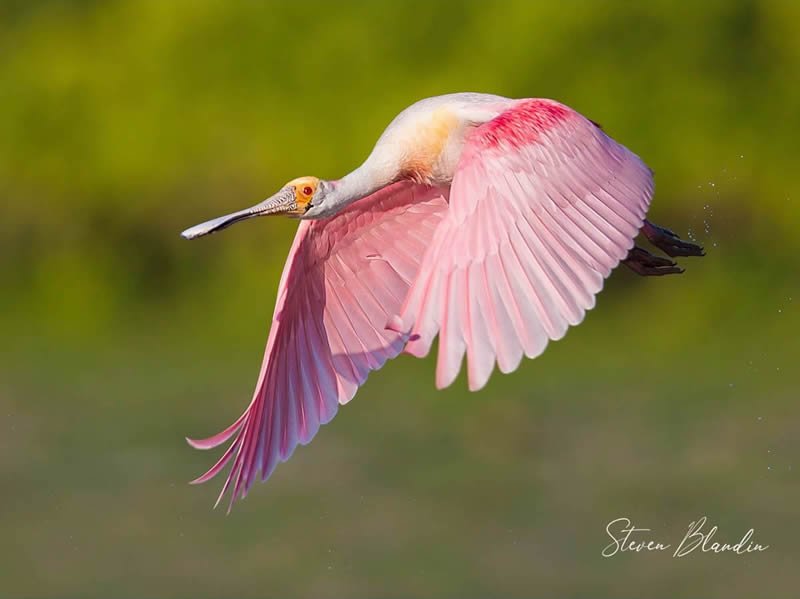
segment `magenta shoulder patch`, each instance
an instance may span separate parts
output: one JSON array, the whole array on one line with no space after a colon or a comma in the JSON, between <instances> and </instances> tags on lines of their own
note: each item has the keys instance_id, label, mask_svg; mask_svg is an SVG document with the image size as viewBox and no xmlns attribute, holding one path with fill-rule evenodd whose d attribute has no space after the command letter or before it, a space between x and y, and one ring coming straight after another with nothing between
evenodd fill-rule
<instances>
[{"instance_id":1,"label":"magenta shoulder patch","mask_svg":"<svg viewBox=\"0 0 800 599\"><path fill-rule=\"evenodd\" d=\"M494 148L500 146L514 148L535 142L541 133L553 128L576 113L567 107L555 101L543 99L531 99L522 101L485 124L478 128L470 141L481 149Z\"/></svg>"}]
</instances>

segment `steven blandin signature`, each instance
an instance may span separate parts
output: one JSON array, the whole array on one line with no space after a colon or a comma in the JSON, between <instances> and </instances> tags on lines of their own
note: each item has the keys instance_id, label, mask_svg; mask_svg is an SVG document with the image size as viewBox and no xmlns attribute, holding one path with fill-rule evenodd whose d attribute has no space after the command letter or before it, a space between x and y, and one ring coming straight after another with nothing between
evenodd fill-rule
<instances>
[{"instance_id":1,"label":"steven blandin signature","mask_svg":"<svg viewBox=\"0 0 800 599\"><path fill-rule=\"evenodd\" d=\"M733 543L725 543L714 540L719 528L715 525L704 531L708 519L704 516L690 524L686 533L672 552L672 557L681 558L697 550L704 553L733 553L739 555L756 552L764 552L770 545L763 545L753 541L754 529L750 528L739 540ZM623 517L611 521L606 526L606 533L612 540L602 551L602 557L611 557L620 553L630 552L634 553L672 550L673 544L646 538L643 533L649 533L652 529L635 527L629 518Z\"/></svg>"}]
</instances>

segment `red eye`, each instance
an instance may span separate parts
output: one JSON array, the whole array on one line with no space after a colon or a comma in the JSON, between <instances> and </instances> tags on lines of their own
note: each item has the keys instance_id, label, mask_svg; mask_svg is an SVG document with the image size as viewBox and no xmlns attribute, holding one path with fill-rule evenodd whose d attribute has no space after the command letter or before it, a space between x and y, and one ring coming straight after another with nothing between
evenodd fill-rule
<instances>
[{"instance_id":1,"label":"red eye","mask_svg":"<svg viewBox=\"0 0 800 599\"><path fill-rule=\"evenodd\" d=\"M303 193L305 196L309 196L312 195L313 190L311 186L305 186L303 189Z\"/></svg>"}]
</instances>

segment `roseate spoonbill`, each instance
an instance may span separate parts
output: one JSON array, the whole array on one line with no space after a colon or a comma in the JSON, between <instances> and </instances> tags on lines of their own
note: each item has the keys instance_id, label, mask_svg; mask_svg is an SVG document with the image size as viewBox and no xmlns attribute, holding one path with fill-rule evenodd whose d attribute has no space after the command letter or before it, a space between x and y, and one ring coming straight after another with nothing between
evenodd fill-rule
<instances>
[{"instance_id":1,"label":"roseate spoonbill","mask_svg":"<svg viewBox=\"0 0 800 599\"><path fill-rule=\"evenodd\" d=\"M613 268L621 261L643 276L683 272L674 262L633 245L638 232L671 257L703 255L703 249L644 219L654 190L651 171L639 157L607 136L600 126L564 105L548 99L513 99L487 94L458 93L421 100L400 113L382 134L365 163L337 181L305 176L291 181L271 197L253 207L189 228L181 234L188 240L215 232L241 220L264 215L287 215L301 220L283 271L262 367L250 406L229 428L205 440L187 440L194 448L210 449L234 438L223 457L195 483L208 481L234 460L219 499L233 485L230 503L246 495L258 473L265 481L280 460L285 462L299 443L306 444L354 394L370 373L403 351L419 357L426 356L436 335L440 335L435 385L440 389L454 382L466 353L469 390L483 388L496 364L503 374L516 370L524 354L531 359L581 321Z\"/></svg>"}]
</instances>

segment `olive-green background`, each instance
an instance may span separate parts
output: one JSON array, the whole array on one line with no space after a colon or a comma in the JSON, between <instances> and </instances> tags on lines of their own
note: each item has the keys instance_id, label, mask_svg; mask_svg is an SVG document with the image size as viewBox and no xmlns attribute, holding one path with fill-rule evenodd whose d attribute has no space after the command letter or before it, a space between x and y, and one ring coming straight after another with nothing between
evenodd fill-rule
<instances>
[{"instance_id":1,"label":"olive-green background","mask_svg":"<svg viewBox=\"0 0 800 599\"><path fill-rule=\"evenodd\" d=\"M795 597L800 583L800 372L800 237L800 2L344 2L172 1L88 2L3 0L0 17L0 597ZM614 273L584 323L510 376L495 375L481 393L468 394L463 376L446 392L433 390L434 361L401 357L371 376L352 403L228 516L212 508L221 480L195 488L185 483L211 465L218 454L193 451L182 437L213 434L234 420L247 404L257 375L280 272L296 223L262 218L190 244L177 236L188 225L257 202L297 175L337 178L361 162L392 116L418 98L455 91L484 91L515 97L554 97L581 111L643 157L657 175L651 218L707 246L706 258L685 260L682 277L640 279L623 267ZM715 540L734 542L750 528L769 550L747 555L629 553L603 558L606 522L626 515L656 540L677 544L691 521L704 515L720 528Z\"/></svg>"}]
</instances>

